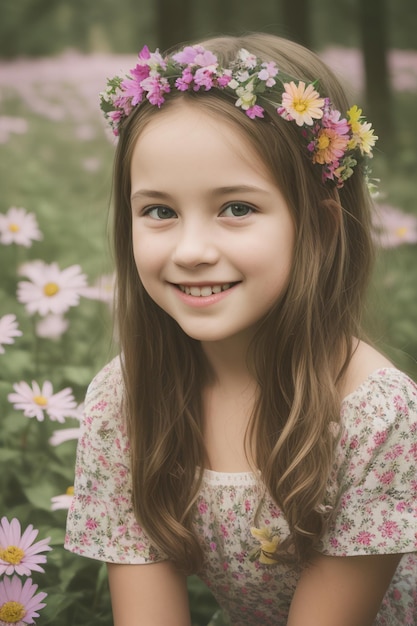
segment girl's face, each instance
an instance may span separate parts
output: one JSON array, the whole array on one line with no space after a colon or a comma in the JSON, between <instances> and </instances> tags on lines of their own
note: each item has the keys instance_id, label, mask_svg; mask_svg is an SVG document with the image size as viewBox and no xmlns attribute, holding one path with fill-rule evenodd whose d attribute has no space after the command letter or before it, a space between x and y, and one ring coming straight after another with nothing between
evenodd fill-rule
<instances>
[{"instance_id":1,"label":"girl's face","mask_svg":"<svg viewBox=\"0 0 417 626\"><path fill-rule=\"evenodd\" d=\"M237 336L248 342L259 321L279 299L289 280L294 246L294 225L287 205L279 189L253 149L232 125L191 105L181 102L155 116L140 135L134 149L131 166L133 251L138 272L147 294L191 337L204 342L220 341Z\"/></svg>"}]
</instances>

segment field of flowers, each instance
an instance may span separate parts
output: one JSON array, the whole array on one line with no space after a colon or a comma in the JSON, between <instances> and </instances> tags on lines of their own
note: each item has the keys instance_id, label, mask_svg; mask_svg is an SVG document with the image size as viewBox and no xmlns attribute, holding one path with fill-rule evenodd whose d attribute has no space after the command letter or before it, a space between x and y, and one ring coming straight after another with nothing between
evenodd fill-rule
<instances>
[{"instance_id":1,"label":"field of flowers","mask_svg":"<svg viewBox=\"0 0 417 626\"><path fill-rule=\"evenodd\" d=\"M0 623L22 625L38 618L40 624L108 626L112 623L105 565L68 554L63 548L66 512L72 495L76 443L86 387L94 375L118 350L112 335L111 307L114 289L110 248L108 241L113 139L105 128L98 110L98 95L107 78L134 65L134 57L104 55L84 56L70 51L57 58L0 62L0 182L2 191L0 209ZM374 229L381 248L367 311L368 325L373 339L403 369L417 379L417 209L416 205L417 137L415 118L417 83L417 53L398 52L391 56L398 148L394 155L378 153L374 160L373 175L382 179ZM364 83L357 52L335 49L324 52L327 61L349 78L357 102ZM216 605L195 578L189 579L193 622L197 625L207 624Z\"/></svg>"}]
</instances>

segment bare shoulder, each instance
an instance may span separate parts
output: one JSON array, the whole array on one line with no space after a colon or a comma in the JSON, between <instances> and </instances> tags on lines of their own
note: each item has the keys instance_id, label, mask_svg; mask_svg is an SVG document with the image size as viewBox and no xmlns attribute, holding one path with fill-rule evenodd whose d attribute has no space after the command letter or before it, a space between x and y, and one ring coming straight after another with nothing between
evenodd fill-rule
<instances>
[{"instance_id":1,"label":"bare shoulder","mask_svg":"<svg viewBox=\"0 0 417 626\"><path fill-rule=\"evenodd\" d=\"M341 393L343 398L354 391L374 372L379 369L395 367L390 360L364 341L354 340L354 344L353 349L354 351L341 385Z\"/></svg>"}]
</instances>

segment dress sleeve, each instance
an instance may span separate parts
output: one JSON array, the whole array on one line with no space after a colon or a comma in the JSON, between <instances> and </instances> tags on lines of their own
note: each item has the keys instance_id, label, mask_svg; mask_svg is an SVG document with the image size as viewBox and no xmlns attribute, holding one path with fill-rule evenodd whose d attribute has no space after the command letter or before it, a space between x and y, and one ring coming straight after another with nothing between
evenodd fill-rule
<instances>
[{"instance_id":1,"label":"dress sleeve","mask_svg":"<svg viewBox=\"0 0 417 626\"><path fill-rule=\"evenodd\" d=\"M343 401L341 413L341 435L337 449L334 477L337 486L328 528L318 549L322 553L335 556L417 552L417 385L402 372L392 368L377 371L360 387Z\"/></svg>"},{"instance_id":2,"label":"dress sleeve","mask_svg":"<svg viewBox=\"0 0 417 626\"><path fill-rule=\"evenodd\" d=\"M68 513L65 546L70 551L91 558L114 563L139 564L159 561L165 559L151 544L144 531L137 522L134 515L131 500L131 492L130 451L121 409L122 405L123 385L119 358L115 358L94 379L87 390L81 434L78 444L75 475L74 496Z\"/></svg>"}]
</instances>

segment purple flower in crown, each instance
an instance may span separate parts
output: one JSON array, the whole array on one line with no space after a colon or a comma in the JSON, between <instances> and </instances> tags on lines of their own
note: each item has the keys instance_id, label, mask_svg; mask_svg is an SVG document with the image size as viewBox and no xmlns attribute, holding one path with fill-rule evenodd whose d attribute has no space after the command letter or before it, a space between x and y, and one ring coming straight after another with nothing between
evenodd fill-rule
<instances>
[{"instance_id":1,"label":"purple flower in crown","mask_svg":"<svg viewBox=\"0 0 417 626\"><path fill-rule=\"evenodd\" d=\"M144 91L142 84L143 79L140 81L133 79L129 78L122 81L121 86L125 99L129 98L132 106L136 106L136 105L141 103L143 99L143 95ZM122 106L124 107L126 99Z\"/></svg>"},{"instance_id":2,"label":"purple flower in crown","mask_svg":"<svg viewBox=\"0 0 417 626\"><path fill-rule=\"evenodd\" d=\"M246 115L252 119L254 119L257 117L263 118L264 116L264 109L259 105L255 105L249 108L245 111Z\"/></svg>"},{"instance_id":3,"label":"purple flower in crown","mask_svg":"<svg viewBox=\"0 0 417 626\"><path fill-rule=\"evenodd\" d=\"M140 68L141 66L146 67L153 71L160 69L165 70L166 68L166 61L160 53L158 49L155 50L155 52L151 53L146 45L145 45L139 53L138 58L139 58L139 62L134 70L132 70L132 74L137 71L139 77Z\"/></svg>"},{"instance_id":4,"label":"purple flower in crown","mask_svg":"<svg viewBox=\"0 0 417 626\"><path fill-rule=\"evenodd\" d=\"M121 117L126 116L128 116L131 112L133 107L132 104L132 100L130 96L120 96L114 100L114 106L118 109L121 114Z\"/></svg>"},{"instance_id":5,"label":"purple flower in crown","mask_svg":"<svg viewBox=\"0 0 417 626\"><path fill-rule=\"evenodd\" d=\"M213 70L217 67L218 61L216 56L212 52L207 50L202 45L198 45L194 46L187 46L181 51L173 55L173 60L182 65L196 65L202 67L214 66Z\"/></svg>"},{"instance_id":6,"label":"purple flower in crown","mask_svg":"<svg viewBox=\"0 0 417 626\"><path fill-rule=\"evenodd\" d=\"M278 68L274 62L268 62L262 63L262 69L258 73L258 78L263 81L265 81L266 87L272 87L276 84L276 80L274 78L278 73Z\"/></svg>"},{"instance_id":7,"label":"purple flower in crown","mask_svg":"<svg viewBox=\"0 0 417 626\"><path fill-rule=\"evenodd\" d=\"M350 127L348 122L346 118L341 119L341 112L337 110L331 109L329 110L325 110L322 120L322 125L327 128L331 128L336 131L337 134L342 135L346 135L350 133Z\"/></svg>"},{"instance_id":8,"label":"purple flower in crown","mask_svg":"<svg viewBox=\"0 0 417 626\"><path fill-rule=\"evenodd\" d=\"M195 72L194 79L195 87L193 89L197 91L200 87L204 87L206 91L210 90L215 84L215 77L214 73L210 67L201 67Z\"/></svg>"},{"instance_id":9,"label":"purple flower in crown","mask_svg":"<svg viewBox=\"0 0 417 626\"><path fill-rule=\"evenodd\" d=\"M150 103L159 107L162 105L165 100L164 98L164 94L170 92L170 87L167 79L157 74L153 76L152 75L147 78L143 80L141 84L144 91L147 92L146 98L148 99Z\"/></svg>"},{"instance_id":10,"label":"purple flower in crown","mask_svg":"<svg viewBox=\"0 0 417 626\"><path fill-rule=\"evenodd\" d=\"M232 71L230 70L224 70L223 74L217 77L217 84L219 88L223 88L227 87L232 79Z\"/></svg>"},{"instance_id":11,"label":"purple flower in crown","mask_svg":"<svg viewBox=\"0 0 417 626\"><path fill-rule=\"evenodd\" d=\"M194 77L190 67L188 66L182 71L182 76L176 79L175 86L179 91L187 91L190 87L190 85L193 81Z\"/></svg>"}]
</instances>

